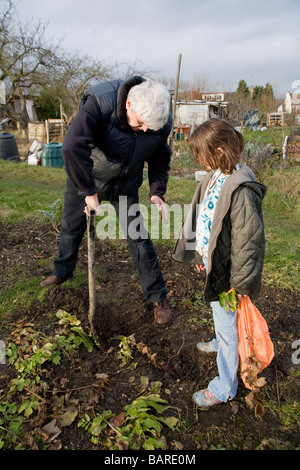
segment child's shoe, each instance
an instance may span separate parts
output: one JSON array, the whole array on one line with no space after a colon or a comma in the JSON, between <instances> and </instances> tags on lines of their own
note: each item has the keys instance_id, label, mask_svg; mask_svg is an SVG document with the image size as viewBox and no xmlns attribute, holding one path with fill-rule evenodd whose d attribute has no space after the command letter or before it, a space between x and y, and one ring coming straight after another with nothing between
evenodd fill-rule
<instances>
[{"instance_id":1,"label":"child's shoe","mask_svg":"<svg viewBox=\"0 0 300 470\"><path fill-rule=\"evenodd\" d=\"M217 352L215 348L212 347L211 342L198 342L196 346L199 351L206 352L206 353Z\"/></svg>"},{"instance_id":2,"label":"child's shoe","mask_svg":"<svg viewBox=\"0 0 300 470\"><path fill-rule=\"evenodd\" d=\"M204 389L194 393L192 398L195 404L200 407L210 407L220 403L222 403L222 401L218 400L208 389Z\"/></svg>"}]
</instances>

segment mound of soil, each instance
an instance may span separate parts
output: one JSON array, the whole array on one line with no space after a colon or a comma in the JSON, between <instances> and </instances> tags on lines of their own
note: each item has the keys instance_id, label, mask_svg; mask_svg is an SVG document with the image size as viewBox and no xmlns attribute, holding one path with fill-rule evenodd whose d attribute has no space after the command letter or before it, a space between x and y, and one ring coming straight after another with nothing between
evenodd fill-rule
<instances>
[{"instance_id":1,"label":"mound of soil","mask_svg":"<svg viewBox=\"0 0 300 470\"><path fill-rule=\"evenodd\" d=\"M110 409L116 416L123 412L123 408L144 392L143 384L155 385L160 381L160 395L167 400L173 414L179 418L180 427L176 430L163 429L168 450L237 449L295 449L299 447L300 431L295 423L285 427L273 410L282 408L289 397L299 401L299 382L291 377L291 368L300 367L292 363L293 342L300 339L299 298L289 292L263 285L260 297L254 302L267 321L275 350L275 357L271 364L261 375L266 378L267 384L262 388L260 397L264 408L264 416L257 416L244 400L249 392L240 380L238 393L235 399L204 411L198 409L191 400L192 393L202 388L217 374L216 355L199 353L195 346L197 342L210 340L213 336L213 326L210 306L205 303L202 295L206 274L196 272L193 266L174 262L171 258L171 250L162 244L155 246L169 291L168 296L173 312L173 323L167 328L158 328L154 322L152 305L146 301L141 291L135 270L126 246L122 243L96 240L97 303L95 319L101 346L90 353L82 346L71 356L63 359L59 366L47 369L48 381L57 395L66 397L91 416ZM1 225L2 241L1 245L0 268L3 275L0 281L0 292L4 293L5 289L32 277L41 278L50 274L57 251L59 235L47 224L41 226L31 221L17 225ZM0 334L8 339L15 323L23 319L34 324L35 330L54 335L57 324L56 312L61 309L77 316L85 330L89 331L88 313L89 299L87 280L76 287L69 281L62 285L48 288L44 300L34 299L28 308L20 308L17 301L12 321L4 318L5 329ZM89 435L78 427L78 419L70 425L62 428L59 438L59 449L108 449L100 444L92 444ZM123 337L130 338L132 356L125 366L120 359L120 342ZM84 241L80 249L75 277L87 272L87 249ZM6 392L8 365L0 365L0 396ZM50 388L48 404L39 425L46 425L53 417Z\"/></svg>"}]
</instances>

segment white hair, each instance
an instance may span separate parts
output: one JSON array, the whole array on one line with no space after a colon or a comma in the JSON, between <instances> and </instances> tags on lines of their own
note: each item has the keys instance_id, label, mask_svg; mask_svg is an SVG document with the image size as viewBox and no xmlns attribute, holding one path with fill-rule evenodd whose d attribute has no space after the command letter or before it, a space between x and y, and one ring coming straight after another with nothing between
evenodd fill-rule
<instances>
[{"instance_id":1,"label":"white hair","mask_svg":"<svg viewBox=\"0 0 300 470\"><path fill-rule=\"evenodd\" d=\"M169 92L165 86L158 82L149 79L133 87L130 90L127 98L130 103L131 109L141 117L144 124L151 130L158 130L166 124L170 113L170 96Z\"/></svg>"}]
</instances>

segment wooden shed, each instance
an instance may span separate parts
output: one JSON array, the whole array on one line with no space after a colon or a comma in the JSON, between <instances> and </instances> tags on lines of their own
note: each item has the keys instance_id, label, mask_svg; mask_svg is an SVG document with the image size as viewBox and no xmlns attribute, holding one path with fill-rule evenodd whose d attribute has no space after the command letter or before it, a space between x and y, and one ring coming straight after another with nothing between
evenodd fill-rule
<instances>
[{"instance_id":1,"label":"wooden shed","mask_svg":"<svg viewBox=\"0 0 300 470\"><path fill-rule=\"evenodd\" d=\"M174 129L182 130L182 134L186 135L189 133L187 130L191 131L197 126L209 119L215 117L223 118L225 115L225 110L228 104L224 102L222 103L202 101L197 100L191 101L180 100L176 102L176 109L174 125Z\"/></svg>"},{"instance_id":2,"label":"wooden shed","mask_svg":"<svg viewBox=\"0 0 300 470\"><path fill-rule=\"evenodd\" d=\"M28 123L28 137L30 142L36 140L42 143L46 143L55 142L62 143L64 139L67 132L67 127L65 123L62 119L49 119L44 122L32 123Z\"/></svg>"}]
</instances>

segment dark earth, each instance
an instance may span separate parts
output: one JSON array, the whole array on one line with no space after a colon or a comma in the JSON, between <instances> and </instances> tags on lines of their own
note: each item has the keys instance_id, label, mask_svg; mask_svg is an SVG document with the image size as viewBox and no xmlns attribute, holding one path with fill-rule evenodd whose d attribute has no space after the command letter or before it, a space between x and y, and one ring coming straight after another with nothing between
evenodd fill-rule
<instances>
[{"instance_id":1,"label":"dark earth","mask_svg":"<svg viewBox=\"0 0 300 470\"><path fill-rule=\"evenodd\" d=\"M300 339L299 296L278 288L267 287L264 280L260 296L254 303L266 319L275 350L273 362L259 375L266 378L267 383L260 391L260 414L249 407L244 398L250 393L239 378L238 393L234 400L206 410L198 410L190 398L194 392L206 386L217 373L215 354L200 353L195 346L197 342L213 339L213 331L211 309L203 300L204 272L198 273L192 265L177 263L171 259L172 248L161 243L155 246L168 288L168 296L173 312L173 321L170 327L160 328L154 324L152 306L144 298L126 245L122 242L96 240L97 300L96 321L101 347L95 346L91 353L82 345L71 355L65 356L58 366L48 364L43 378L48 384L43 410L26 421L28 434L50 423L56 416L53 406L53 397L64 397L65 406L75 403L78 408L78 417L69 425L60 427L59 435L52 441L50 448L71 450L109 450L105 443L92 443L90 434L78 426L79 419L86 413L91 417L110 409L116 417L124 411L124 407L151 388L151 384L160 382L159 394L172 407L164 414L174 416L179 420L176 429L172 430L164 425L162 433L167 450L207 450L216 449L241 450L300 449L299 415L297 421L295 414L299 413L299 395L300 389L299 366L292 361L293 343ZM53 259L57 254L59 234L48 224L33 219L21 224L1 225L0 288L1 294L16 283L35 276L37 284L52 272ZM81 245L75 279L81 275L83 280L78 286L73 280L59 286L48 288L45 297L36 297L28 308L20 307L17 300L13 316L3 319L1 338L11 342L11 333L20 321L31 323L36 331L52 336L57 332L58 320L55 314L60 308L77 316L85 330L89 332L88 312L89 302L87 275L87 249L85 240ZM118 356L121 337L130 337L133 342L130 362L124 366ZM0 397L5 396L9 380L16 372L12 365L0 365ZM294 419L287 424L280 419L287 403L295 403ZM28 447L37 448L28 441Z\"/></svg>"}]
</instances>

